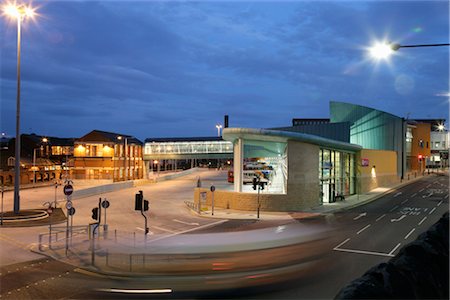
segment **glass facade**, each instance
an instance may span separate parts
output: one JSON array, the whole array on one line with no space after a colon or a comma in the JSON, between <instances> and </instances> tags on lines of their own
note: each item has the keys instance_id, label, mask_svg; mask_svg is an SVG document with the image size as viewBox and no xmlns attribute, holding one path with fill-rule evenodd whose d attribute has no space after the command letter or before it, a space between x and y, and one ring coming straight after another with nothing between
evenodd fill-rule
<instances>
[{"instance_id":1,"label":"glass facade","mask_svg":"<svg viewBox=\"0 0 450 300\"><path fill-rule=\"evenodd\" d=\"M233 153L233 146L232 142L226 141L195 141L191 142L158 142L146 143L144 149L144 155L165 154L197 154L220 153Z\"/></svg>"},{"instance_id":2,"label":"glass facade","mask_svg":"<svg viewBox=\"0 0 450 300\"><path fill-rule=\"evenodd\" d=\"M334 202L336 196L346 196L355 194L355 159L354 154L340 151L322 148L319 152L319 169L320 189L321 193L320 197L322 203Z\"/></svg>"}]
</instances>

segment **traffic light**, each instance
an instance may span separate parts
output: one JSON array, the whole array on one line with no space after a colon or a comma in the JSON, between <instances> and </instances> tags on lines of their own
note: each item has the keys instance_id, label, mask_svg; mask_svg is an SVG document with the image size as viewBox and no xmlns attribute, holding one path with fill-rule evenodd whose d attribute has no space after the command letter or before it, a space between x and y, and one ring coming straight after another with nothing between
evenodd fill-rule
<instances>
[{"instance_id":1,"label":"traffic light","mask_svg":"<svg viewBox=\"0 0 450 300\"><path fill-rule=\"evenodd\" d=\"M99 209L100 208L96 207L92 209L92 219L97 220L98 220L98 213Z\"/></svg>"},{"instance_id":2,"label":"traffic light","mask_svg":"<svg viewBox=\"0 0 450 300\"><path fill-rule=\"evenodd\" d=\"M142 210L142 208L143 196L142 191L138 191L140 192L135 195L135 210L140 210L138 211Z\"/></svg>"},{"instance_id":3,"label":"traffic light","mask_svg":"<svg viewBox=\"0 0 450 300\"><path fill-rule=\"evenodd\" d=\"M144 200L144 204L143 202L144 206L143 207L144 209L142 210L147 211L149 208L149 201L148 200Z\"/></svg>"},{"instance_id":4,"label":"traffic light","mask_svg":"<svg viewBox=\"0 0 450 300\"><path fill-rule=\"evenodd\" d=\"M418 156L419 161L421 161L423 157L420 153Z\"/></svg>"},{"instance_id":5,"label":"traffic light","mask_svg":"<svg viewBox=\"0 0 450 300\"><path fill-rule=\"evenodd\" d=\"M256 190L257 188L257 183L258 185L257 179L255 176L253 179L252 185L253 183L253 189Z\"/></svg>"}]
</instances>

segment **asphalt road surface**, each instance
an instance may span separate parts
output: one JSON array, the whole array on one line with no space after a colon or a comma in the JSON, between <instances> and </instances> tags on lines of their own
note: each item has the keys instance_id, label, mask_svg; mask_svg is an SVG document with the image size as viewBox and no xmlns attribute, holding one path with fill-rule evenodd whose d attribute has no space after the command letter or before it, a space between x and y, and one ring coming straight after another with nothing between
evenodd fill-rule
<instances>
[{"instance_id":1,"label":"asphalt road surface","mask_svg":"<svg viewBox=\"0 0 450 300\"><path fill-rule=\"evenodd\" d=\"M267 299L316 299L333 298L343 286L361 275L371 267L387 260L399 252L400 248L413 240L438 220L448 209L448 176L428 176L411 184L394 191L372 203L344 212L334 214L319 220L303 220L298 222L326 223L334 228L333 234L335 243L328 248L330 260L328 267L293 282L286 278L286 282L268 286L264 289L260 287L244 290L230 290L214 295L220 297ZM86 299L175 298L197 298L200 294L178 294L174 291L155 294L154 290L144 291L149 278L124 278L101 276L84 272L76 267L49 259L42 259L41 255L29 253L28 249L36 239L37 234L47 227L33 227L29 228L1 228L0 239L2 247L0 280L1 284L0 297L9 299ZM208 226L208 233L227 231L236 232L249 226L254 226L255 222L242 220L218 223L214 226L209 226L218 220L206 219L191 215L181 203L191 197L198 173L180 179L101 195L112 203L107 215L111 228L139 231L143 224L142 220L134 210L134 195L139 189L143 190L145 198L151 200L151 215L150 230L159 234L191 233L194 228L201 232L204 225ZM99 196L94 196L73 201L77 211L74 222L80 225L90 222L90 210L97 204ZM32 206L53 199L51 187L47 192L32 190L28 194L24 193L28 200L27 205ZM205 175L205 181L218 185L223 184L224 173L213 172ZM135 288L140 293L132 293Z\"/></svg>"}]
</instances>

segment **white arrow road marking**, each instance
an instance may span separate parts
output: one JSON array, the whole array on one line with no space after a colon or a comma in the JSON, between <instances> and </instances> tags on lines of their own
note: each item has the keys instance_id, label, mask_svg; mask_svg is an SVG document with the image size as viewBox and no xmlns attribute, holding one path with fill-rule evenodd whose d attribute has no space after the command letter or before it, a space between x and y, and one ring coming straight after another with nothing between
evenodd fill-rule
<instances>
[{"instance_id":1,"label":"white arrow road marking","mask_svg":"<svg viewBox=\"0 0 450 300\"><path fill-rule=\"evenodd\" d=\"M401 220L407 216L405 215L400 216L398 219L391 219L391 222L397 222Z\"/></svg>"},{"instance_id":2,"label":"white arrow road marking","mask_svg":"<svg viewBox=\"0 0 450 300\"><path fill-rule=\"evenodd\" d=\"M402 192L399 192L397 193L392 197L396 197L402 194Z\"/></svg>"},{"instance_id":3,"label":"white arrow road marking","mask_svg":"<svg viewBox=\"0 0 450 300\"><path fill-rule=\"evenodd\" d=\"M353 220L357 220L361 218L362 217L366 216L368 214L365 212L363 213L362 213L356 217L354 218L353 219Z\"/></svg>"},{"instance_id":4,"label":"white arrow road marking","mask_svg":"<svg viewBox=\"0 0 450 300\"><path fill-rule=\"evenodd\" d=\"M172 220L175 222L182 223L182 224L195 226L199 226L201 224L197 223L191 223L182 221L175 219Z\"/></svg>"}]
</instances>

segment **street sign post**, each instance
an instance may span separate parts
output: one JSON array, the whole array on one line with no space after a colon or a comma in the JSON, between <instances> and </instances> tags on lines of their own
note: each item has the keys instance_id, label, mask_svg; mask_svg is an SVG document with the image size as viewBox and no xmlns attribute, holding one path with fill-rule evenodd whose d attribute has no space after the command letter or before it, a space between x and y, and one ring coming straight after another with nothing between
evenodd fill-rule
<instances>
[{"instance_id":1,"label":"street sign post","mask_svg":"<svg viewBox=\"0 0 450 300\"><path fill-rule=\"evenodd\" d=\"M104 226L103 224L105 235L107 230L108 230L108 226L106 220L107 220L106 217L106 211L108 210L106 210L110 205L110 203L105 197L104 201L101 202L101 205L104 209L104 216L105 220L104 221Z\"/></svg>"},{"instance_id":2,"label":"street sign post","mask_svg":"<svg viewBox=\"0 0 450 300\"><path fill-rule=\"evenodd\" d=\"M212 202L211 201L212 207L212 215L214 215L214 196L215 186L213 185L211 185L210 190L212 194L212 198L211 200Z\"/></svg>"},{"instance_id":3,"label":"street sign post","mask_svg":"<svg viewBox=\"0 0 450 300\"><path fill-rule=\"evenodd\" d=\"M67 196L71 195L73 192L73 186L70 184L66 184L64 187L64 194Z\"/></svg>"}]
</instances>

